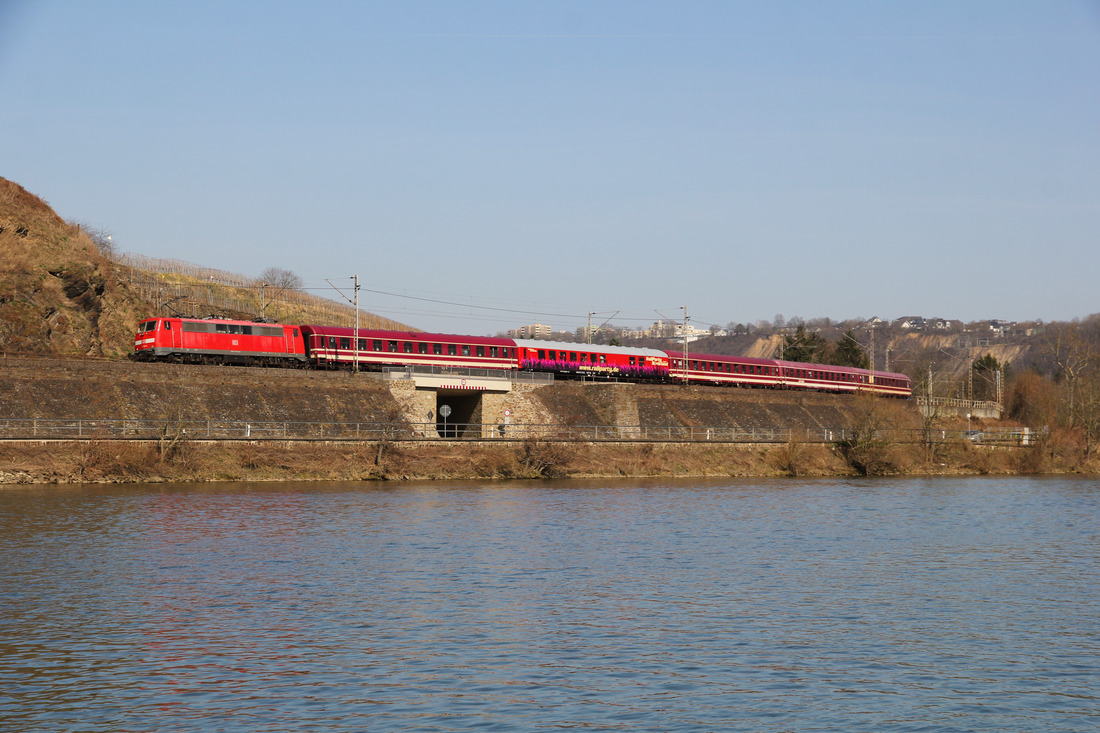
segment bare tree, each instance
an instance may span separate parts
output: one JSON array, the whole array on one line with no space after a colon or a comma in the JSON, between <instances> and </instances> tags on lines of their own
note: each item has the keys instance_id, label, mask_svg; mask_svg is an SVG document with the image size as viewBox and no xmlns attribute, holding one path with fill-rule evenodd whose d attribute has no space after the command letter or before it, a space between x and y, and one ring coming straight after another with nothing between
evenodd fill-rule
<instances>
[{"instance_id":1,"label":"bare tree","mask_svg":"<svg viewBox=\"0 0 1100 733\"><path fill-rule=\"evenodd\" d=\"M275 287L280 291L285 290L297 290L303 287L304 281L300 276L291 271L276 267L269 267L260 274L260 278L265 285Z\"/></svg>"},{"instance_id":2,"label":"bare tree","mask_svg":"<svg viewBox=\"0 0 1100 733\"><path fill-rule=\"evenodd\" d=\"M117 250L111 233L108 229L85 222L76 222L77 228L85 232L92 241L103 256L113 261L117 258Z\"/></svg>"},{"instance_id":3,"label":"bare tree","mask_svg":"<svg viewBox=\"0 0 1100 733\"><path fill-rule=\"evenodd\" d=\"M302 278L295 273L291 271L275 267L269 267L260 274L261 284L261 305L260 314L261 318L268 318L267 308L283 294L300 289L303 284Z\"/></svg>"},{"instance_id":4,"label":"bare tree","mask_svg":"<svg viewBox=\"0 0 1100 733\"><path fill-rule=\"evenodd\" d=\"M1081 381L1093 365L1097 345L1087 337L1079 322L1065 324L1050 324L1044 335L1045 347L1049 356L1059 371L1057 375L1063 383L1066 391L1067 423L1071 428L1079 424L1079 410L1078 397Z\"/></svg>"}]
</instances>

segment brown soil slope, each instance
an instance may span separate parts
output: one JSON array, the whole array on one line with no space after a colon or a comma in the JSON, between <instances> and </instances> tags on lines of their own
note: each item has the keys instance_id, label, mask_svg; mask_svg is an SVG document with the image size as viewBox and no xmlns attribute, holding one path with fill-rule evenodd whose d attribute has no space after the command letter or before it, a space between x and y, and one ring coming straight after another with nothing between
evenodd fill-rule
<instances>
[{"instance_id":1,"label":"brown soil slope","mask_svg":"<svg viewBox=\"0 0 1100 733\"><path fill-rule=\"evenodd\" d=\"M0 404L4 418L72 419L195 420L341 422L380 422L393 420L401 411L381 380L354 377L348 373L172 365L39 357L8 357L0 359Z\"/></svg>"},{"instance_id":2,"label":"brown soil slope","mask_svg":"<svg viewBox=\"0 0 1100 733\"><path fill-rule=\"evenodd\" d=\"M0 178L0 259L4 264L0 271L0 351L30 353L121 356L132 350L133 335L138 321L149 307L116 277L116 268L99 249L89 234L78 226L66 223L43 200L10 181Z\"/></svg>"}]
</instances>

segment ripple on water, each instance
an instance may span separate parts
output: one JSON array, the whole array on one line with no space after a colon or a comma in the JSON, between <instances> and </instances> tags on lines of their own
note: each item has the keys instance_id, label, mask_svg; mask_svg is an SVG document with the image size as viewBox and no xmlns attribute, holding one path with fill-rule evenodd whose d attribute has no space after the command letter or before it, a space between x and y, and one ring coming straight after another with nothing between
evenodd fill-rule
<instances>
[{"instance_id":1,"label":"ripple on water","mask_svg":"<svg viewBox=\"0 0 1100 733\"><path fill-rule=\"evenodd\" d=\"M814 731L1082 730L1099 728L1097 483L1069 478L709 483L412 485L257 486L8 491L0 495L0 550L5 558L0 619L0 728L7 730L533 730L537 729Z\"/></svg>"}]
</instances>

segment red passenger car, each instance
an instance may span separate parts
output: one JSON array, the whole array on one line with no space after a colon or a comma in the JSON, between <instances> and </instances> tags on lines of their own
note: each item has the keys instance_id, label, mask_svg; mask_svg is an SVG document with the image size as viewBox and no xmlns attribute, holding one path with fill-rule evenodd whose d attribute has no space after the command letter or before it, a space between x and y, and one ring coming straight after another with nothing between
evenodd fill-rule
<instances>
[{"instance_id":1,"label":"red passenger car","mask_svg":"<svg viewBox=\"0 0 1100 733\"><path fill-rule=\"evenodd\" d=\"M142 321L135 336L135 358L141 360L169 360L187 363L283 366L305 366L306 358L299 326L215 319L154 318Z\"/></svg>"},{"instance_id":2,"label":"red passenger car","mask_svg":"<svg viewBox=\"0 0 1100 733\"><path fill-rule=\"evenodd\" d=\"M361 369L380 368L384 366L431 366L496 369L504 370L517 368L514 341L502 338L366 329L358 329L312 325L301 325L310 362L319 367L350 367L358 363Z\"/></svg>"},{"instance_id":3,"label":"red passenger car","mask_svg":"<svg viewBox=\"0 0 1100 733\"><path fill-rule=\"evenodd\" d=\"M668 360L665 353L655 349L623 347L524 339L516 339L516 345L520 368L534 371L553 372L566 375L583 375L608 377L619 376L635 379L663 380L668 374Z\"/></svg>"},{"instance_id":4,"label":"red passenger car","mask_svg":"<svg viewBox=\"0 0 1100 733\"><path fill-rule=\"evenodd\" d=\"M692 383L709 384L718 384L750 387L774 387L780 385L780 372L778 362L769 359L688 352L685 368L683 352L666 351L670 364L670 378L674 380L685 380Z\"/></svg>"}]
</instances>

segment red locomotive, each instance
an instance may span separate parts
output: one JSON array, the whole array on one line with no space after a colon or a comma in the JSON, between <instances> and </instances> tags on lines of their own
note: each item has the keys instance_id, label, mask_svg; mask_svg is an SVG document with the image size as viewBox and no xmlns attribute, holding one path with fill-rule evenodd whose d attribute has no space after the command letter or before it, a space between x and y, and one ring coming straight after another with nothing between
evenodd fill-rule
<instances>
[{"instance_id":1,"label":"red locomotive","mask_svg":"<svg viewBox=\"0 0 1100 733\"><path fill-rule=\"evenodd\" d=\"M462 335L347 328L313 325L284 325L213 319L157 318L142 321L135 337L135 359L166 360L190 363L378 369L389 366L422 366L551 372L560 376L825 391L844 393L866 392L907 398L911 393L911 380L903 374L845 367L702 353L687 353L652 349Z\"/></svg>"},{"instance_id":2,"label":"red locomotive","mask_svg":"<svg viewBox=\"0 0 1100 733\"><path fill-rule=\"evenodd\" d=\"M135 336L135 358L142 360L172 360L187 363L210 364L234 364L268 366L306 366L307 360L299 326L213 319L158 318L142 321Z\"/></svg>"}]
</instances>

